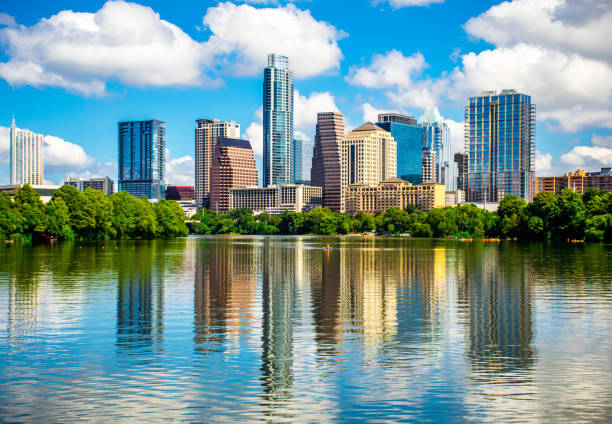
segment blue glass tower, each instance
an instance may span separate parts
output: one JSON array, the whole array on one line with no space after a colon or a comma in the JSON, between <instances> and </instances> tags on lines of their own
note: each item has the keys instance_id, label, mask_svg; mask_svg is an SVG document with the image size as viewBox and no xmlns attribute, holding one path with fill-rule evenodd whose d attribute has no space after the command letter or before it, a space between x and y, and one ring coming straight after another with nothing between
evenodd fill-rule
<instances>
[{"instance_id":1,"label":"blue glass tower","mask_svg":"<svg viewBox=\"0 0 612 424\"><path fill-rule=\"evenodd\" d=\"M118 138L119 170L118 176L119 186L119 191L126 191L132 195L138 197L144 195L151 199L160 199L165 197L165 161L164 157L165 147L165 122L155 120L143 121L119 122L118 127Z\"/></svg>"},{"instance_id":2,"label":"blue glass tower","mask_svg":"<svg viewBox=\"0 0 612 424\"><path fill-rule=\"evenodd\" d=\"M397 144L397 176L402 179L410 182L413 184L422 184L422 151L424 144L424 133L423 129L412 116L393 113L378 114L378 121L376 125L390 132Z\"/></svg>"},{"instance_id":3,"label":"blue glass tower","mask_svg":"<svg viewBox=\"0 0 612 424\"><path fill-rule=\"evenodd\" d=\"M293 75L289 68L288 58L277 54L268 54L268 66L264 71L263 104L263 136L264 146L263 169L264 173L263 180L264 186L274 185L294 182L294 177L292 151L293 135Z\"/></svg>"},{"instance_id":4,"label":"blue glass tower","mask_svg":"<svg viewBox=\"0 0 612 424\"><path fill-rule=\"evenodd\" d=\"M498 202L506 196L511 194L529 201L533 199L535 188L535 106L531 102L531 96L519 93L514 90L503 90L499 95L494 91L483 92L480 96L470 98L465 110L466 136L466 148L468 155L468 165L466 183L466 200L472 202Z\"/></svg>"},{"instance_id":5,"label":"blue glass tower","mask_svg":"<svg viewBox=\"0 0 612 424\"><path fill-rule=\"evenodd\" d=\"M423 128L424 134L424 144L423 149L428 149L435 152L435 160L433 166L432 173L433 181L445 185L447 191L452 191L456 190L456 166L451 157L450 136L450 130L448 125L440 114L436 105L430 105L419 119L418 123Z\"/></svg>"},{"instance_id":6,"label":"blue glass tower","mask_svg":"<svg viewBox=\"0 0 612 424\"><path fill-rule=\"evenodd\" d=\"M303 141L300 137L296 136L293 140L292 147L293 167L293 171L294 175L293 182L297 184L301 183L303 181L302 170L302 163L303 159L302 155L303 151Z\"/></svg>"}]
</instances>

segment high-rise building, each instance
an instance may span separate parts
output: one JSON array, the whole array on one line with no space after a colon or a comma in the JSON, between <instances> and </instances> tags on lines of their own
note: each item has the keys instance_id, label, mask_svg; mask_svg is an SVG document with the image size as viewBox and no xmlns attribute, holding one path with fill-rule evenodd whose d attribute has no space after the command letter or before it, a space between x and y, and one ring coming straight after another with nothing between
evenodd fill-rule
<instances>
[{"instance_id":1,"label":"high-rise building","mask_svg":"<svg viewBox=\"0 0 612 424\"><path fill-rule=\"evenodd\" d=\"M10 179L11 185L23 184L38 185L42 185L44 180L43 151L43 136L34 132L17 128L13 117L12 124L10 130L10 168L11 174Z\"/></svg>"},{"instance_id":2,"label":"high-rise building","mask_svg":"<svg viewBox=\"0 0 612 424\"><path fill-rule=\"evenodd\" d=\"M304 140L298 136L295 136L292 143L292 147L293 169L294 175L293 182L297 184L303 180L302 170L303 152L303 146Z\"/></svg>"},{"instance_id":3,"label":"high-rise building","mask_svg":"<svg viewBox=\"0 0 612 424\"><path fill-rule=\"evenodd\" d=\"M311 185L323 187L323 206L335 211L342 211L341 181L341 158L342 140L344 136L344 128L343 115L338 112L325 112L317 114L317 120L311 172Z\"/></svg>"},{"instance_id":4,"label":"high-rise building","mask_svg":"<svg viewBox=\"0 0 612 424\"><path fill-rule=\"evenodd\" d=\"M264 186L280 184L293 182L293 175L292 142L294 138L293 121L294 104L293 75L289 67L288 57L276 54L268 54L268 66L264 71L263 100L263 141L264 145L263 170L264 174L263 179Z\"/></svg>"},{"instance_id":5,"label":"high-rise building","mask_svg":"<svg viewBox=\"0 0 612 424\"><path fill-rule=\"evenodd\" d=\"M424 148L422 152L422 178L424 183L438 182L437 173L438 170L436 166L437 155L435 150L428 148Z\"/></svg>"},{"instance_id":6,"label":"high-rise building","mask_svg":"<svg viewBox=\"0 0 612 424\"><path fill-rule=\"evenodd\" d=\"M151 199L161 199L165 197L165 122L157 120L149 120L147 121L131 121L118 123L119 176L119 191L125 191L136 197L144 195Z\"/></svg>"},{"instance_id":7,"label":"high-rise building","mask_svg":"<svg viewBox=\"0 0 612 424\"><path fill-rule=\"evenodd\" d=\"M360 183L367 185L374 185L382 181L396 176L396 142L389 132L371 123L367 122L347 134L342 141L342 151L341 180L343 193L346 187L353 184Z\"/></svg>"},{"instance_id":8,"label":"high-rise building","mask_svg":"<svg viewBox=\"0 0 612 424\"><path fill-rule=\"evenodd\" d=\"M504 90L498 94L494 91L485 91L480 96L470 97L469 104L465 109L465 124L466 150L468 154L468 163L466 195L466 202L498 202L508 194L531 201L535 192L535 106L531 102L531 96L511 90Z\"/></svg>"},{"instance_id":9,"label":"high-rise building","mask_svg":"<svg viewBox=\"0 0 612 424\"><path fill-rule=\"evenodd\" d=\"M251 186L257 186L258 182L258 177L256 165L252 148L250 142L245 140L226 138L219 138L216 144L211 167L211 178L210 209L222 212L230 211L230 189L243 188Z\"/></svg>"},{"instance_id":10,"label":"high-rise building","mask_svg":"<svg viewBox=\"0 0 612 424\"><path fill-rule=\"evenodd\" d=\"M196 121L195 140L195 202L208 208L211 186L210 173L212 160L216 143L219 138L225 138L240 139L240 125L233 121L222 121L215 119L202 119Z\"/></svg>"},{"instance_id":11,"label":"high-rise building","mask_svg":"<svg viewBox=\"0 0 612 424\"><path fill-rule=\"evenodd\" d=\"M86 188L90 188L96 190L102 191L106 194L110 196L115 192L115 185L113 180L107 176L107 177L82 178L76 177L66 177L64 181L64 185L71 185L83 192Z\"/></svg>"},{"instance_id":12,"label":"high-rise building","mask_svg":"<svg viewBox=\"0 0 612 424\"><path fill-rule=\"evenodd\" d=\"M378 122L376 125L390 133L397 144L397 176L402 179L410 182L413 184L420 184L422 181L422 151L424 144L424 133L423 129L412 116L393 113L378 114Z\"/></svg>"},{"instance_id":13,"label":"high-rise building","mask_svg":"<svg viewBox=\"0 0 612 424\"><path fill-rule=\"evenodd\" d=\"M457 173L457 189L465 192L466 182L467 178L468 162L468 155L465 153L455 153L454 157L454 161L456 165Z\"/></svg>"},{"instance_id":14,"label":"high-rise building","mask_svg":"<svg viewBox=\"0 0 612 424\"><path fill-rule=\"evenodd\" d=\"M419 125L423 128L424 136L424 149L431 149L435 154L434 170L435 174L434 181L445 185L447 190L451 191L456 189L455 165L451 157L450 130L447 123L440 114L436 105L430 105L424 112L418 121ZM422 181L426 181L424 177Z\"/></svg>"}]
</instances>

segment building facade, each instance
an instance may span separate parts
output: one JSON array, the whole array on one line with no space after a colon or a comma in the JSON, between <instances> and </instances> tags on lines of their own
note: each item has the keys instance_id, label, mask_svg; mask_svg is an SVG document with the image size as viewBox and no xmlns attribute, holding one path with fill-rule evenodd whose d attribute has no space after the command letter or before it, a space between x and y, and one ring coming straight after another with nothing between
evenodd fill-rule
<instances>
[{"instance_id":1,"label":"building facade","mask_svg":"<svg viewBox=\"0 0 612 424\"><path fill-rule=\"evenodd\" d=\"M455 153L454 157L454 161L456 165L457 173L457 186L458 190L461 190L465 192L466 182L467 178L468 164L469 166L468 159L468 155L465 153Z\"/></svg>"},{"instance_id":2,"label":"building facade","mask_svg":"<svg viewBox=\"0 0 612 424\"><path fill-rule=\"evenodd\" d=\"M161 199L165 197L165 147L166 143L165 136L165 122L157 120L150 120L146 121L140 121L118 122L118 139L119 171L118 179L119 191L125 191L136 197L144 195L151 199Z\"/></svg>"},{"instance_id":3,"label":"building facade","mask_svg":"<svg viewBox=\"0 0 612 424\"><path fill-rule=\"evenodd\" d=\"M412 116L394 113L378 114L378 121L376 125L389 132L397 144L397 176L414 184L420 184L422 181L422 151L424 144L424 130Z\"/></svg>"},{"instance_id":4,"label":"building facade","mask_svg":"<svg viewBox=\"0 0 612 424\"><path fill-rule=\"evenodd\" d=\"M14 117L10 128L10 181L11 185L27 184L34 185L42 185L44 181L43 136L34 132L17 128Z\"/></svg>"},{"instance_id":5,"label":"building facade","mask_svg":"<svg viewBox=\"0 0 612 424\"><path fill-rule=\"evenodd\" d=\"M264 174L263 179L264 186L292 183L294 180L292 149L292 143L294 139L293 119L294 105L293 75L289 67L288 57L276 54L268 54L268 66L264 71L263 98L263 170Z\"/></svg>"},{"instance_id":6,"label":"building facade","mask_svg":"<svg viewBox=\"0 0 612 424\"><path fill-rule=\"evenodd\" d=\"M166 200L183 201L189 201L193 202L195 198L195 193L194 186L184 186L168 185L166 188Z\"/></svg>"},{"instance_id":7,"label":"building facade","mask_svg":"<svg viewBox=\"0 0 612 424\"><path fill-rule=\"evenodd\" d=\"M293 179L293 183L297 184L301 181L303 181L303 169L302 165L303 157L303 148L304 140L296 135L292 143L292 155L293 165L292 167L294 175Z\"/></svg>"},{"instance_id":8,"label":"building facade","mask_svg":"<svg viewBox=\"0 0 612 424\"><path fill-rule=\"evenodd\" d=\"M531 97L513 90L504 90L498 94L494 91L483 92L480 96L470 98L465 110L465 147L468 154L468 165L466 185L466 202L498 202L508 194L531 201L535 193L535 106L531 102Z\"/></svg>"},{"instance_id":9,"label":"building facade","mask_svg":"<svg viewBox=\"0 0 612 424\"><path fill-rule=\"evenodd\" d=\"M536 193L543 192L548 192L559 195L563 189L570 189L582 194L590 188L608 192L612 191L612 168L607 167L598 172L587 172L579 169L558 177L536 177Z\"/></svg>"},{"instance_id":10,"label":"building facade","mask_svg":"<svg viewBox=\"0 0 612 424\"><path fill-rule=\"evenodd\" d=\"M325 112L317 114L317 120L311 172L311 185L323 188L323 206L338 212L342 210L341 173L342 159L341 161L342 141L344 137L344 124L343 115L338 112Z\"/></svg>"},{"instance_id":11,"label":"building facade","mask_svg":"<svg viewBox=\"0 0 612 424\"><path fill-rule=\"evenodd\" d=\"M209 199L211 187L210 177L211 165L215 147L219 138L227 138L240 139L240 125L233 121L222 121L215 119L202 119L196 121L195 140L195 202L206 207L209 205Z\"/></svg>"},{"instance_id":12,"label":"building facade","mask_svg":"<svg viewBox=\"0 0 612 424\"><path fill-rule=\"evenodd\" d=\"M424 144L423 148L431 150L435 153L434 171L434 181L445 185L447 190L451 191L456 190L456 167L451 156L450 133L450 128L439 112L435 105L431 105L424 111L423 115L419 118L418 123L423 129ZM427 180L424 175L423 180L425 183Z\"/></svg>"},{"instance_id":13,"label":"building facade","mask_svg":"<svg viewBox=\"0 0 612 424\"><path fill-rule=\"evenodd\" d=\"M71 185L83 192L87 188L101 191L110 196L115 192L115 184L113 180L107 176L108 177L90 178L70 177L66 177L64 181L64 185Z\"/></svg>"},{"instance_id":14,"label":"building facade","mask_svg":"<svg viewBox=\"0 0 612 424\"><path fill-rule=\"evenodd\" d=\"M413 185L409 182L396 178L391 178L374 185L360 184L349 185L345 190L346 200L346 212L352 214L359 212L365 212L370 214L374 214L378 211L384 211L391 207L396 207L404 210L408 205L413 205L427 211L439 207L444 207L446 202L444 185L436 183L425 183L418 185Z\"/></svg>"},{"instance_id":15,"label":"building facade","mask_svg":"<svg viewBox=\"0 0 612 424\"><path fill-rule=\"evenodd\" d=\"M298 185L278 185L280 186L256 187L252 187L230 190L230 209L243 208L249 208L256 214L264 212L272 215L281 213L285 211L296 212L306 212L322 205L322 187Z\"/></svg>"},{"instance_id":16,"label":"building facade","mask_svg":"<svg viewBox=\"0 0 612 424\"><path fill-rule=\"evenodd\" d=\"M437 154L435 150L429 148L425 148L422 152L422 180L426 183L437 182L438 172L437 174L438 169L436 165Z\"/></svg>"},{"instance_id":17,"label":"building facade","mask_svg":"<svg viewBox=\"0 0 612 424\"><path fill-rule=\"evenodd\" d=\"M258 182L258 175L253 152L250 142L246 140L224 138L220 138L217 142L211 168L211 180L210 209L221 212L225 212L231 209L230 200L230 190L236 188L243 188L251 186L257 186Z\"/></svg>"}]
</instances>

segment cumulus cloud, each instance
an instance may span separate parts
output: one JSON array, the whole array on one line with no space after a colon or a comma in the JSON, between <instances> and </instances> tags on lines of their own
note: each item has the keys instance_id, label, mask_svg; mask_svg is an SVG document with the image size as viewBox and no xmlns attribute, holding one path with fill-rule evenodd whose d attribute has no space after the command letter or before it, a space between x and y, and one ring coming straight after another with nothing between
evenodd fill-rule
<instances>
[{"instance_id":1,"label":"cumulus cloud","mask_svg":"<svg viewBox=\"0 0 612 424\"><path fill-rule=\"evenodd\" d=\"M308 10L301 10L292 5L282 7L258 9L246 4L238 6L231 3L223 3L208 9L203 19L204 24L212 33L208 41L196 42L179 27L163 19L150 7L122 1L108 1L95 14L64 10L31 26L15 25L8 15L0 15L0 25L10 25L0 29L0 36L7 45L8 62L0 62L0 77L13 86L59 87L88 96L101 96L107 93L107 83L115 81L134 86L217 86L223 82L214 76L219 68L232 70L239 75L252 75L260 73L267 60L267 53L274 52L289 54L295 77L309 77L338 69L342 55L337 42L345 34L331 25L314 19Z\"/></svg>"},{"instance_id":2,"label":"cumulus cloud","mask_svg":"<svg viewBox=\"0 0 612 424\"><path fill-rule=\"evenodd\" d=\"M194 185L195 163L194 159L188 155L170 160L169 151L167 155L168 159L166 163L166 183L169 185Z\"/></svg>"},{"instance_id":3,"label":"cumulus cloud","mask_svg":"<svg viewBox=\"0 0 612 424\"><path fill-rule=\"evenodd\" d=\"M255 155L259 157L263 156L263 126L260 119L258 122L254 122L249 125L245 132L244 137L250 141L253 150Z\"/></svg>"},{"instance_id":4,"label":"cumulus cloud","mask_svg":"<svg viewBox=\"0 0 612 424\"><path fill-rule=\"evenodd\" d=\"M10 127L0 127L0 164L9 163L10 159Z\"/></svg>"},{"instance_id":5,"label":"cumulus cloud","mask_svg":"<svg viewBox=\"0 0 612 424\"><path fill-rule=\"evenodd\" d=\"M366 102L360 106L362 113L362 118L363 122L372 122L374 123L378 121L378 115L384 113L390 112L389 110L381 109L374 106L368 102Z\"/></svg>"},{"instance_id":6,"label":"cumulus cloud","mask_svg":"<svg viewBox=\"0 0 612 424\"><path fill-rule=\"evenodd\" d=\"M313 92L308 97L301 95L299 91L295 89L294 96L294 126L297 131L301 131L307 134L314 134L316 122L317 113L322 112L335 112L339 111L333 95L329 92ZM312 135L306 137L308 140Z\"/></svg>"},{"instance_id":7,"label":"cumulus cloud","mask_svg":"<svg viewBox=\"0 0 612 424\"><path fill-rule=\"evenodd\" d=\"M16 25L16 22L13 16L9 15L5 13L0 13L0 25L5 26L11 26Z\"/></svg>"},{"instance_id":8,"label":"cumulus cloud","mask_svg":"<svg viewBox=\"0 0 612 424\"><path fill-rule=\"evenodd\" d=\"M444 0L375 0L375 4L387 2L395 9L406 7L421 6L428 6L431 4L437 4L444 3Z\"/></svg>"},{"instance_id":9,"label":"cumulus cloud","mask_svg":"<svg viewBox=\"0 0 612 424\"><path fill-rule=\"evenodd\" d=\"M290 65L297 78L305 78L339 69L342 53L337 42L347 34L327 23L314 19L309 10L301 10L290 4L284 7L270 8L256 8L247 4L237 5L227 2L208 9L202 23L210 29L213 34L207 43L216 53L224 56L229 62L227 68L239 75L258 75L267 64L267 53L274 52L286 55L290 58Z\"/></svg>"},{"instance_id":10,"label":"cumulus cloud","mask_svg":"<svg viewBox=\"0 0 612 424\"><path fill-rule=\"evenodd\" d=\"M460 122L449 119L445 119L449 127L450 135L451 151L453 154L459 152L465 152L465 144L464 131L465 129L464 122Z\"/></svg>"},{"instance_id":11,"label":"cumulus cloud","mask_svg":"<svg viewBox=\"0 0 612 424\"><path fill-rule=\"evenodd\" d=\"M603 136L597 134L593 134L592 139L592 144L596 146L603 147L607 147L612 148L612 135Z\"/></svg>"},{"instance_id":12,"label":"cumulus cloud","mask_svg":"<svg viewBox=\"0 0 612 424\"><path fill-rule=\"evenodd\" d=\"M552 160L553 158L551 154L538 151L536 151L536 155L535 168L538 174L547 172L551 171L552 167Z\"/></svg>"},{"instance_id":13,"label":"cumulus cloud","mask_svg":"<svg viewBox=\"0 0 612 424\"><path fill-rule=\"evenodd\" d=\"M45 167L60 168L73 168L80 169L85 168L91 165L95 162L94 158L87 155L81 146L67 141L58 137L50 135L46 135L43 139L44 144L43 149Z\"/></svg>"},{"instance_id":14,"label":"cumulus cloud","mask_svg":"<svg viewBox=\"0 0 612 424\"><path fill-rule=\"evenodd\" d=\"M587 170L598 170L603 167L611 166L612 162L612 148L597 146L575 146L571 151L562 155L561 159L563 163L574 168L579 168Z\"/></svg>"}]
</instances>

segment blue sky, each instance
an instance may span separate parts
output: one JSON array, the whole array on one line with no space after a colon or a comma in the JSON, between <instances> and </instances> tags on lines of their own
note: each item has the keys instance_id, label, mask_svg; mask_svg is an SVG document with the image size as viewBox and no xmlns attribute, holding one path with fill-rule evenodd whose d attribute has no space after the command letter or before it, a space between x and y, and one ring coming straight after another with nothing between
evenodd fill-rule
<instances>
[{"instance_id":1,"label":"blue sky","mask_svg":"<svg viewBox=\"0 0 612 424\"><path fill-rule=\"evenodd\" d=\"M454 150L461 150L463 107L468 96L487 90L514 88L531 95L537 106L537 174L556 174L581 167L590 170L612 165L612 7L607 0L517 0L506 2L445 0L345 0L213 2L205 0L120 2L86 1L26 1L1 3L0 9L0 118L0 183L8 182L8 130L13 112L19 127L45 134L46 179L58 184L65 175L108 175L116 179L116 124L118 120L159 119L167 122L168 183L193 184L194 120L204 117L239 121L243 137L251 140L257 153L261 151L260 114L263 69L268 51L288 54L296 79L296 130L312 141L316 112L337 109L345 114L348 129L376 116L377 111L397 111L419 116L426 105L436 103L451 125Z\"/></svg>"}]
</instances>

